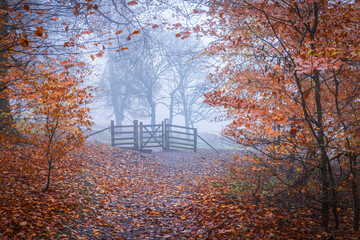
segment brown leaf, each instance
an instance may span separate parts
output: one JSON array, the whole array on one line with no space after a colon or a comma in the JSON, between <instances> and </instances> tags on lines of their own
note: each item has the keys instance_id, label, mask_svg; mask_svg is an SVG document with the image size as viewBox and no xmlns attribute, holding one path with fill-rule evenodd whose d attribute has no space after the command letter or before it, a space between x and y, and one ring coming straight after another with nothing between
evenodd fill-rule
<instances>
[{"instance_id":1,"label":"brown leaf","mask_svg":"<svg viewBox=\"0 0 360 240\"><path fill-rule=\"evenodd\" d=\"M116 35L120 34L124 31L123 30L119 30L114 34Z\"/></svg>"},{"instance_id":2,"label":"brown leaf","mask_svg":"<svg viewBox=\"0 0 360 240\"><path fill-rule=\"evenodd\" d=\"M24 226L28 224L28 222L24 221L19 224L22 226Z\"/></svg>"},{"instance_id":3,"label":"brown leaf","mask_svg":"<svg viewBox=\"0 0 360 240\"><path fill-rule=\"evenodd\" d=\"M98 53L94 56L101 58L99 57L102 57L104 53L103 51L102 51Z\"/></svg>"},{"instance_id":4,"label":"brown leaf","mask_svg":"<svg viewBox=\"0 0 360 240\"><path fill-rule=\"evenodd\" d=\"M127 4L131 6L134 5L138 4L138 2L134 0L132 1L131 1Z\"/></svg>"}]
</instances>

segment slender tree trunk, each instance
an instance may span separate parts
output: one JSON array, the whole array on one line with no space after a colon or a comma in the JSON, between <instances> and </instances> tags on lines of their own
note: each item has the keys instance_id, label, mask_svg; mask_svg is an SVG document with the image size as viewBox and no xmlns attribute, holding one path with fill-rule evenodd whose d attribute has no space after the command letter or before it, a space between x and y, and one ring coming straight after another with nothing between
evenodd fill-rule
<instances>
[{"instance_id":1,"label":"slender tree trunk","mask_svg":"<svg viewBox=\"0 0 360 240\"><path fill-rule=\"evenodd\" d=\"M321 94L321 90L320 73L316 70L312 77L315 84L315 96L316 118L316 125L315 129L317 142L320 153L320 167L322 187L321 188L321 204L322 226L327 232L329 224L330 199L329 188L330 187L329 180L329 171L328 166L330 166L330 162L326 148L325 141L325 136L323 126L323 112ZM316 35L318 25L319 11L318 3L313 1L312 6L313 6L312 13L313 13L312 26L308 25L309 35L312 41L316 41L315 37ZM311 43L311 49L313 53L316 53L315 45Z\"/></svg>"},{"instance_id":2,"label":"slender tree trunk","mask_svg":"<svg viewBox=\"0 0 360 240\"><path fill-rule=\"evenodd\" d=\"M47 191L49 189L51 176L52 163L52 159L51 157L48 161L48 168L47 181L45 189L42 191Z\"/></svg>"},{"instance_id":3,"label":"slender tree trunk","mask_svg":"<svg viewBox=\"0 0 360 240\"><path fill-rule=\"evenodd\" d=\"M180 92L182 104L184 117L185 127L189 127L190 123L189 114L188 105L187 101L185 88L184 84L184 80L182 79L180 79ZM188 128L187 131L188 132L189 132Z\"/></svg>"},{"instance_id":4,"label":"slender tree trunk","mask_svg":"<svg viewBox=\"0 0 360 240\"><path fill-rule=\"evenodd\" d=\"M6 86L4 82L0 82L0 133L5 134L12 134L13 132L13 120L10 109L9 97L8 95ZM0 54L0 78L5 78L5 77L7 73L7 64L8 60L7 56L5 56L6 51L2 51ZM3 37L1 38L6 39L6 35L8 34L8 30L6 25L7 23L7 16L4 14L1 15L3 22L0 26L0 35ZM6 13L6 9L8 5L8 1L6 0L0 0L0 9L4 9ZM6 42L3 40L3 44L4 43Z\"/></svg>"},{"instance_id":5,"label":"slender tree trunk","mask_svg":"<svg viewBox=\"0 0 360 240\"><path fill-rule=\"evenodd\" d=\"M357 160L356 162L357 157L355 154L351 154L349 155L350 167L350 171L352 175L351 183L352 189L353 200L354 218L353 227L355 231L358 231L359 229L360 206L359 202L358 183L358 173Z\"/></svg>"},{"instance_id":6,"label":"slender tree trunk","mask_svg":"<svg viewBox=\"0 0 360 240\"><path fill-rule=\"evenodd\" d=\"M126 100L127 96L123 96L121 100L121 103L119 103L119 109L115 110L117 111L116 120L117 125L122 125L125 118L125 110L127 106L125 105L127 105L127 101Z\"/></svg>"},{"instance_id":7,"label":"slender tree trunk","mask_svg":"<svg viewBox=\"0 0 360 240\"><path fill-rule=\"evenodd\" d=\"M151 125L155 125L156 123L156 104L153 102L151 102L150 105L150 112L151 110L150 114L151 120Z\"/></svg>"},{"instance_id":8,"label":"slender tree trunk","mask_svg":"<svg viewBox=\"0 0 360 240\"><path fill-rule=\"evenodd\" d=\"M323 112L321 98L321 85L319 72L316 71L313 77L315 85L315 100L316 108L317 124L316 122L317 128L317 140L320 152L320 166L322 186L321 198L321 202L322 226L326 231L328 230L329 220L330 201L329 200L329 171L328 166L330 166L329 160L326 149L325 142L325 138L323 130Z\"/></svg>"},{"instance_id":9,"label":"slender tree trunk","mask_svg":"<svg viewBox=\"0 0 360 240\"><path fill-rule=\"evenodd\" d=\"M174 112L174 103L175 93L177 92L173 91L170 94L170 99L169 114L169 123L171 126L173 122Z\"/></svg>"},{"instance_id":10,"label":"slender tree trunk","mask_svg":"<svg viewBox=\"0 0 360 240\"><path fill-rule=\"evenodd\" d=\"M149 104L150 108L150 115L151 121L151 125L155 125L156 123L156 105L153 99L152 87L151 85L151 89L149 89L147 96L147 100Z\"/></svg>"},{"instance_id":11,"label":"slender tree trunk","mask_svg":"<svg viewBox=\"0 0 360 240\"><path fill-rule=\"evenodd\" d=\"M110 61L108 63L109 74L110 80L109 80L111 95L111 100L115 116L115 122L117 126L120 126L122 123L123 117L121 111L118 109L120 108L118 92L117 86L117 82L115 78L116 76L114 69L114 63Z\"/></svg>"},{"instance_id":12,"label":"slender tree trunk","mask_svg":"<svg viewBox=\"0 0 360 240\"><path fill-rule=\"evenodd\" d=\"M328 165L329 177L331 185L332 203L332 212L334 216L335 222L335 229L338 230L339 228L339 218L337 210L338 208L338 197L335 184L335 180L333 176L333 173L332 168L330 162L328 162Z\"/></svg>"}]
</instances>

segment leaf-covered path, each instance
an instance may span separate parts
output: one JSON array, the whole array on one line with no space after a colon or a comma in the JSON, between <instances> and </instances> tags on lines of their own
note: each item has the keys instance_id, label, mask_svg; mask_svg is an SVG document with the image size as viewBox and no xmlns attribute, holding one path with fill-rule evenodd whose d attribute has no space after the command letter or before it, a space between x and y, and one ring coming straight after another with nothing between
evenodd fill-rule
<instances>
[{"instance_id":1,"label":"leaf-covered path","mask_svg":"<svg viewBox=\"0 0 360 240\"><path fill-rule=\"evenodd\" d=\"M276 197L277 203L272 202L268 190L277 187L266 181L272 177L259 171L251 165L234 161L234 153L229 152L220 156L211 152L190 153L180 152L160 152L148 154L99 144L87 143L82 150L72 152L67 160L55 164L51 188L43 193L46 171L41 164L35 164L23 156L25 148L15 148L0 159L0 187L0 239L358 239L359 235L351 229L351 215L347 211L343 218L346 225L343 229L325 233L319 226L319 218L315 211L297 207L296 198L288 194Z\"/></svg>"},{"instance_id":2,"label":"leaf-covered path","mask_svg":"<svg viewBox=\"0 0 360 240\"><path fill-rule=\"evenodd\" d=\"M123 239L157 239L166 238L187 239L198 234L193 227L192 220L187 218L180 209L191 199L195 189L200 185L204 177L215 177L224 171L219 155L209 153L167 152L157 152L148 154L131 151L125 151L117 148L107 149L101 154L95 154L91 150L83 153L85 158L89 161L91 167L86 174L86 184L91 188L96 188L97 192L89 195L98 201L99 208L94 213L96 221L90 221L88 225L83 225L83 221L79 222L79 227L74 234L87 237Z\"/></svg>"}]
</instances>

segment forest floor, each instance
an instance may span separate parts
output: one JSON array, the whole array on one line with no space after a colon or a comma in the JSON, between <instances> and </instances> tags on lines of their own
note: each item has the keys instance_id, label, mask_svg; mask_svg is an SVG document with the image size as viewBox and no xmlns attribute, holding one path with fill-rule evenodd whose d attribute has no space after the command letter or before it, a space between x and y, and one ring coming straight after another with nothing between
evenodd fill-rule
<instances>
[{"instance_id":1,"label":"forest floor","mask_svg":"<svg viewBox=\"0 0 360 240\"><path fill-rule=\"evenodd\" d=\"M74 231L75 235L92 237L94 233L101 239L167 239L186 239L206 236L201 229L197 229L193 224L193 219L189 219L185 214L184 208L191 206L195 191L205 178L215 178L224 174L225 157L233 159L232 155L222 156L202 151L198 153L174 151L165 152L143 153L132 151L125 151L118 149L113 149L111 155L104 162L104 156L94 160L93 155L84 152L86 158L94 164L86 180L90 186L94 186L95 179L104 179L103 194L100 213L102 223L95 226L83 226ZM94 172L100 176L94 176Z\"/></svg>"},{"instance_id":2,"label":"forest floor","mask_svg":"<svg viewBox=\"0 0 360 240\"><path fill-rule=\"evenodd\" d=\"M326 233L319 228L319 218L314 213L289 206L289 211L259 202L249 201L250 189L257 189L255 176L247 164L234 161L235 152L226 152L219 155L210 151L202 151L198 153L184 152L165 152L143 153L95 143L87 143L84 149L74 152L66 161L57 163L54 170L51 191L43 192L46 174L44 169L32 163L25 156L1 162L0 195L0 239L358 239L358 235L347 228ZM351 220L345 217L344 222L348 221L350 226Z\"/></svg>"}]
</instances>

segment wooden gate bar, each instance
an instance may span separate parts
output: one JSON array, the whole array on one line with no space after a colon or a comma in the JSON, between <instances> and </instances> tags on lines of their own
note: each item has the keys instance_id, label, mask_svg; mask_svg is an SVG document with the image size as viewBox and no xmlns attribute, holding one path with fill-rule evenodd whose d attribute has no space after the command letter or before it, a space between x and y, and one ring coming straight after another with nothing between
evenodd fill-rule
<instances>
[{"instance_id":1,"label":"wooden gate bar","mask_svg":"<svg viewBox=\"0 0 360 240\"><path fill-rule=\"evenodd\" d=\"M169 132L174 133L186 135L195 135L193 133L179 132L181 131L168 130Z\"/></svg>"},{"instance_id":2,"label":"wooden gate bar","mask_svg":"<svg viewBox=\"0 0 360 240\"><path fill-rule=\"evenodd\" d=\"M125 131L123 132L114 132L114 134L133 134L133 131Z\"/></svg>"},{"instance_id":3,"label":"wooden gate bar","mask_svg":"<svg viewBox=\"0 0 360 240\"><path fill-rule=\"evenodd\" d=\"M171 139L181 140L186 141L192 141L193 143L194 139L185 138L177 137L172 136Z\"/></svg>"},{"instance_id":4,"label":"wooden gate bar","mask_svg":"<svg viewBox=\"0 0 360 240\"><path fill-rule=\"evenodd\" d=\"M125 140L133 140L135 138L133 137L118 137L114 138L115 141L120 140L118 141ZM130 141L132 142L134 141Z\"/></svg>"},{"instance_id":5,"label":"wooden gate bar","mask_svg":"<svg viewBox=\"0 0 360 240\"><path fill-rule=\"evenodd\" d=\"M170 144L177 144L178 145L185 146L189 146L193 148L194 144L187 143L183 143L179 142L170 141ZM170 145L172 146L174 145Z\"/></svg>"},{"instance_id":6,"label":"wooden gate bar","mask_svg":"<svg viewBox=\"0 0 360 240\"><path fill-rule=\"evenodd\" d=\"M191 128L177 125L169 125L172 127L186 129L193 130L196 128Z\"/></svg>"}]
</instances>

